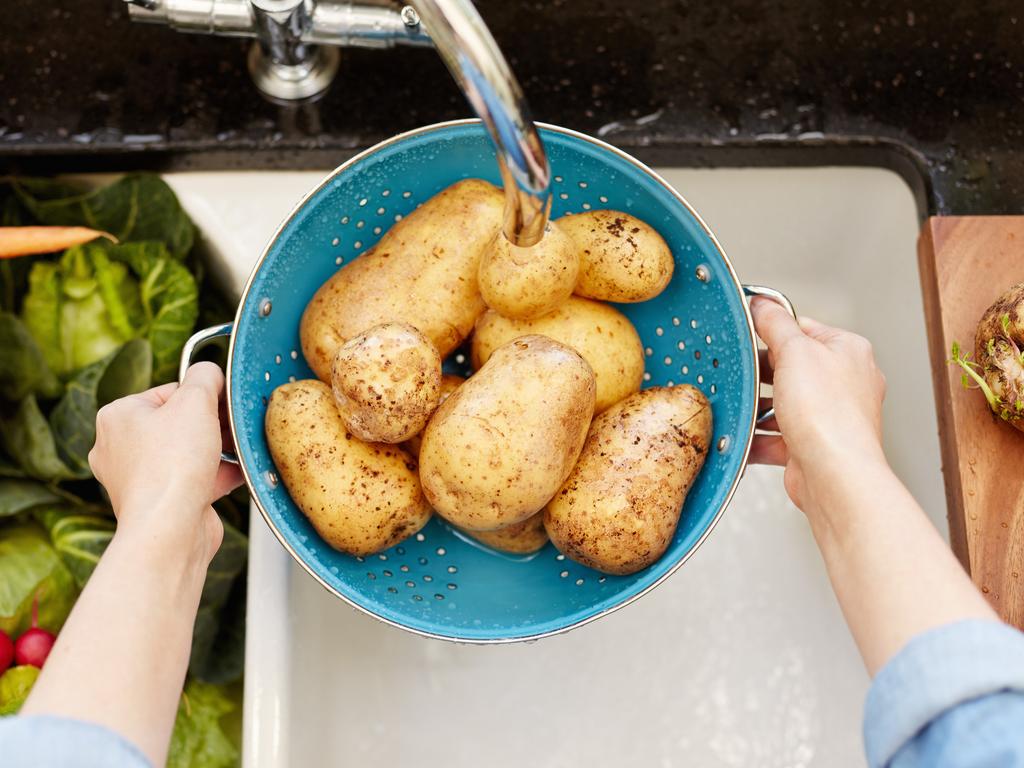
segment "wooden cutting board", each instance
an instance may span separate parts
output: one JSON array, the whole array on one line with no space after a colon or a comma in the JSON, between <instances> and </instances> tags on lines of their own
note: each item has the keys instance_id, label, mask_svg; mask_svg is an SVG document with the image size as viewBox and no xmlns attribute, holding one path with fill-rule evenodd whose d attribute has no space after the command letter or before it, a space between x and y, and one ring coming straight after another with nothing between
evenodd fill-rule
<instances>
[{"instance_id":1,"label":"wooden cutting board","mask_svg":"<svg viewBox=\"0 0 1024 768\"><path fill-rule=\"evenodd\" d=\"M925 224L919 239L918 252L935 392L952 547L980 589L1005 620L1024 629L1024 434L994 419L981 392L962 389L960 368L947 364L954 339L973 354L976 325L987 308L1011 285L1024 281L1024 216L962 217L931 217Z\"/></svg>"}]
</instances>

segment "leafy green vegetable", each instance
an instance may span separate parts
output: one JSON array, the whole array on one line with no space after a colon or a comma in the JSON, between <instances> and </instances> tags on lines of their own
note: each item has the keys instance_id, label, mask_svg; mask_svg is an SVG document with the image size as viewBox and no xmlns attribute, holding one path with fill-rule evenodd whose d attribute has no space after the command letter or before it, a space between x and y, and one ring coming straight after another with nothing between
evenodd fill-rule
<instances>
[{"instance_id":1,"label":"leafy green vegetable","mask_svg":"<svg viewBox=\"0 0 1024 768\"><path fill-rule=\"evenodd\" d=\"M197 284L189 270L170 256L161 244L141 242L108 247L111 259L128 264L139 280L139 290L144 318L143 332L151 344L153 353L153 382L160 383L172 380L176 377L181 348L192 332L199 314Z\"/></svg>"},{"instance_id":2,"label":"leafy green vegetable","mask_svg":"<svg viewBox=\"0 0 1024 768\"><path fill-rule=\"evenodd\" d=\"M104 187L92 190L43 179L23 179L15 181L14 189L24 207L41 223L57 225L82 225L113 234L120 241L154 240L162 242L175 258L183 258L191 249L194 239L194 226L172 190L159 176L148 174L132 174Z\"/></svg>"},{"instance_id":3,"label":"leafy green vegetable","mask_svg":"<svg viewBox=\"0 0 1024 768\"><path fill-rule=\"evenodd\" d=\"M214 679L218 682L226 682L233 679L233 672L240 669L239 659L231 657L239 649L233 646L230 637L218 638L221 632L245 631L241 628L222 626L222 612L230 597L234 583L243 573L247 557L247 538L225 520L223 543L210 563L194 627L189 672L201 679ZM221 658L227 658L234 669L224 672L216 669ZM233 620L244 622L244 604L240 611L236 604L233 613Z\"/></svg>"},{"instance_id":4,"label":"leafy green vegetable","mask_svg":"<svg viewBox=\"0 0 1024 768\"><path fill-rule=\"evenodd\" d=\"M14 478L0 478L0 518L16 515L42 505L51 504L62 500L61 496L49 486L33 480Z\"/></svg>"},{"instance_id":5,"label":"leafy green vegetable","mask_svg":"<svg viewBox=\"0 0 1024 768\"><path fill-rule=\"evenodd\" d=\"M116 525L113 518L90 513L82 508L69 505L46 506L36 511L35 517L48 531L51 543L74 578L79 588L84 587L113 537Z\"/></svg>"},{"instance_id":6,"label":"leafy green vegetable","mask_svg":"<svg viewBox=\"0 0 1024 768\"><path fill-rule=\"evenodd\" d=\"M0 629L11 636L18 635L30 626L32 603L38 597L38 619L41 627L55 633L60 629L69 613L78 593L73 577L47 539L45 532L32 522L0 527Z\"/></svg>"},{"instance_id":7,"label":"leafy green vegetable","mask_svg":"<svg viewBox=\"0 0 1024 768\"><path fill-rule=\"evenodd\" d=\"M25 298L22 311L23 320L42 351L50 368L61 376L65 376L108 355L139 332L130 321L141 322L142 315L137 283L123 263L111 263L102 245L91 243L66 249L59 262L40 261L33 266L29 276L29 292Z\"/></svg>"},{"instance_id":8,"label":"leafy green vegetable","mask_svg":"<svg viewBox=\"0 0 1024 768\"><path fill-rule=\"evenodd\" d=\"M142 391L149 386L152 360L149 343L141 338L127 343L109 356L78 371L68 383L65 394L50 414L49 421L56 447L62 461L78 477L90 477L88 454L95 441L95 422L97 411L106 404L121 397Z\"/></svg>"},{"instance_id":9,"label":"leafy green vegetable","mask_svg":"<svg viewBox=\"0 0 1024 768\"><path fill-rule=\"evenodd\" d=\"M5 408L0 414L0 433L6 453L13 458L22 471L30 477L48 481L90 476L87 468L77 472L68 467L60 458L51 428L33 395L29 395L12 408Z\"/></svg>"},{"instance_id":10,"label":"leafy green vegetable","mask_svg":"<svg viewBox=\"0 0 1024 768\"><path fill-rule=\"evenodd\" d=\"M220 687L192 680L186 684L179 707L171 739L167 762L167 768L224 768L235 765L239 758L238 750L226 735L220 721L235 708L235 704L228 698Z\"/></svg>"},{"instance_id":11,"label":"leafy green vegetable","mask_svg":"<svg viewBox=\"0 0 1024 768\"><path fill-rule=\"evenodd\" d=\"M26 699L40 672L39 668L29 665L21 665L10 668L0 676L0 716L14 715L18 712Z\"/></svg>"},{"instance_id":12,"label":"leafy green vegetable","mask_svg":"<svg viewBox=\"0 0 1024 768\"><path fill-rule=\"evenodd\" d=\"M19 400L29 394L37 394L46 398L54 397L61 391L60 382L49 367L44 355L32 335L17 316L8 312L0 311L0 349L3 353L0 357L0 396L10 400Z\"/></svg>"},{"instance_id":13,"label":"leafy green vegetable","mask_svg":"<svg viewBox=\"0 0 1024 768\"><path fill-rule=\"evenodd\" d=\"M39 262L33 268L29 278L30 289L23 306L23 318L51 368L64 377L103 358L132 338L147 338L152 348L154 381L160 383L174 379L181 348L193 330L198 314L198 286L188 269L172 257L162 243L144 242L110 245L102 240L66 250L59 263Z\"/></svg>"}]
</instances>

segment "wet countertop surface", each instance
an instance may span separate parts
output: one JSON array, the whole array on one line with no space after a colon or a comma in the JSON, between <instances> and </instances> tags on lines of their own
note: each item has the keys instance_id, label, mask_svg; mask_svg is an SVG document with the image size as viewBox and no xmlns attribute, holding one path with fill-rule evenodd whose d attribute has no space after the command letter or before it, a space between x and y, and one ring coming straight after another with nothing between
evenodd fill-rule
<instances>
[{"instance_id":1,"label":"wet countertop surface","mask_svg":"<svg viewBox=\"0 0 1024 768\"><path fill-rule=\"evenodd\" d=\"M865 164L892 167L910 182L922 211L959 214L1024 212L1024 5L1018 0L964 3L953 0L882 1L734 0L706 3L659 0L548 0L541 2L476 1L522 82L536 118L590 133L660 165L786 165ZM187 35L169 29L130 22L120 0L8 1L0 44L0 168L21 171L151 168L301 168L334 166L357 150L405 129L472 114L434 52L428 49L345 50L339 76L317 103L285 107L264 101L252 84L245 66L246 40Z\"/></svg>"}]
</instances>

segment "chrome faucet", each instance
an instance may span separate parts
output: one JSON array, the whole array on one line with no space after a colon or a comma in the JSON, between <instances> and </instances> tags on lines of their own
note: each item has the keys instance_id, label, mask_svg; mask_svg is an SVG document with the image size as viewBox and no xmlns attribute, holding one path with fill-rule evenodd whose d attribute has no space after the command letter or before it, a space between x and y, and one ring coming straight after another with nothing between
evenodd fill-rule
<instances>
[{"instance_id":1,"label":"chrome faucet","mask_svg":"<svg viewBox=\"0 0 1024 768\"><path fill-rule=\"evenodd\" d=\"M542 238L550 212L550 167L520 87L486 25L469 0L415 0L403 7L360 4L346 0L125 0L132 20L167 25L182 32L256 38L247 62L256 85L267 96L281 102L315 97L329 86L338 69L338 46L389 48L397 45L434 46L486 127L496 147L506 197L503 232L512 243L522 246L534 245Z\"/></svg>"}]
</instances>

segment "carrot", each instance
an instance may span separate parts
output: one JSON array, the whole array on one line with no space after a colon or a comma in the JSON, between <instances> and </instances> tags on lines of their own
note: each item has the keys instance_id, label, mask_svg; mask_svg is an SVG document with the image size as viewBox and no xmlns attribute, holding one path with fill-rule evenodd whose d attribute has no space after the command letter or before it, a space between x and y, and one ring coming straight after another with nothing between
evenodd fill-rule
<instances>
[{"instance_id":1,"label":"carrot","mask_svg":"<svg viewBox=\"0 0 1024 768\"><path fill-rule=\"evenodd\" d=\"M116 243L116 238L108 233L82 227L46 226L25 226L23 227L0 227L0 258L12 258L27 255L49 253L88 242L99 237L104 237Z\"/></svg>"}]
</instances>

